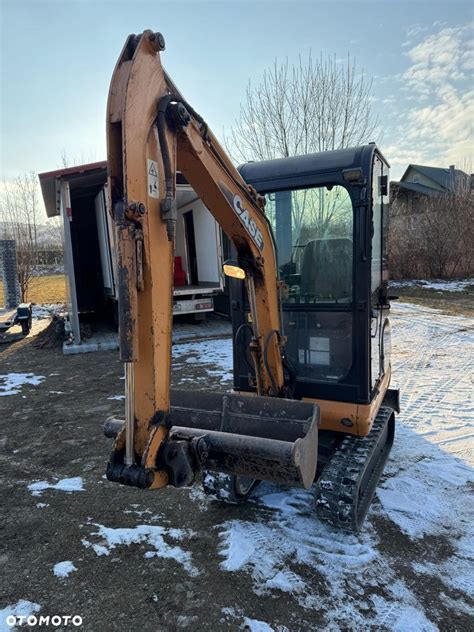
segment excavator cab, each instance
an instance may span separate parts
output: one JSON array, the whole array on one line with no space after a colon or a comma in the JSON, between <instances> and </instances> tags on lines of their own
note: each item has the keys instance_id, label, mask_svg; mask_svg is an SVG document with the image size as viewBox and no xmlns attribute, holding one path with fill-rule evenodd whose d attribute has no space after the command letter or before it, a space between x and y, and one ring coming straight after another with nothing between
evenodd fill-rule
<instances>
[{"instance_id":1,"label":"excavator cab","mask_svg":"<svg viewBox=\"0 0 474 632\"><path fill-rule=\"evenodd\" d=\"M320 411L318 459L316 478L316 501L319 517L336 526L357 531L362 524L394 439L395 412L399 412L399 391L389 388L391 373L391 335L389 313L387 254L389 165L374 143L365 146L267 161L246 163L239 168L241 175L266 201L265 210L275 237L280 285L280 301L287 366L292 374L292 398L317 404ZM238 393L252 393L254 378L248 355L251 315L245 285L234 279L230 279L231 310L234 338L234 390Z\"/></svg>"},{"instance_id":2,"label":"excavator cab","mask_svg":"<svg viewBox=\"0 0 474 632\"><path fill-rule=\"evenodd\" d=\"M372 405L386 392L390 377L390 335L387 262L388 190L389 165L374 143L366 146L274 160L248 163L240 167L240 173L266 200L265 210L274 231L281 287L281 304L287 357L295 372L294 398L315 401L322 407L321 428L364 436L373 423ZM231 280L231 311L234 335L250 317L244 285ZM234 389L239 392L250 391L245 343L234 347ZM389 392L389 397L396 398L396 392ZM330 416L323 413L331 408Z\"/></svg>"}]
</instances>

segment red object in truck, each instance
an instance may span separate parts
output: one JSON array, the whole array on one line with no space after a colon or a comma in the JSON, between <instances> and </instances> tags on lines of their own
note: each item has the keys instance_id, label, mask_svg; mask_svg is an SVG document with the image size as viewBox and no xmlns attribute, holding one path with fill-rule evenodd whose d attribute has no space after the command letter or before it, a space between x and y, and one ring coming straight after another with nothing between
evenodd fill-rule
<instances>
[{"instance_id":1,"label":"red object in truck","mask_svg":"<svg viewBox=\"0 0 474 632\"><path fill-rule=\"evenodd\" d=\"M182 268L182 259L179 255L174 258L174 286L182 286L186 285L186 275Z\"/></svg>"}]
</instances>

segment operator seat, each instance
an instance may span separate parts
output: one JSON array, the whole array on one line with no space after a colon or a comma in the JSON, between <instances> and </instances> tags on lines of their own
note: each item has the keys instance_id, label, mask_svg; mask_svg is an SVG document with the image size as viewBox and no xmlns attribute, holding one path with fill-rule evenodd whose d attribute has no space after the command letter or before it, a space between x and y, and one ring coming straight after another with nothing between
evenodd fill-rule
<instances>
[{"instance_id":1,"label":"operator seat","mask_svg":"<svg viewBox=\"0 0 474 632\"><path fill-rule=\"evenodd\" d=\"M325 302L350 303L352 296L352 239L345 237L330 237L309 241L305 246L302 259L300 295L307 302Z\"/></svg>"}]
</instances>

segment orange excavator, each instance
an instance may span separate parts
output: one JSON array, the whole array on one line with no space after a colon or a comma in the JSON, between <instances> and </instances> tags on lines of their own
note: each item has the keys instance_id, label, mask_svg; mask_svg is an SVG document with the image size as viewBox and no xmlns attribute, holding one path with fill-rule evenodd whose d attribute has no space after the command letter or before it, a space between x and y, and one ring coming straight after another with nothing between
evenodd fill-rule
<instances>
[{"instance_id":1,"label":"orange excavator","mask_svg":"<svg viewBox=\"0 0 474 632\"><path fill-rule=\"evenodd\" d=\"M128 37L112 76L107 109L108 191L116 232L116 254L118 275L120 357L125 366L125 420L107 420L104 432L116 439L107 469L108 480L145 489L187 486L201 480L206 492L223 501L243 502L261 480L314 488L317 517L348 530L360 529L393 442L395 412L398 408L398 391L390 389L390 347L389 300L384 263L389 166L375 145L244 165L237 171L202 117L185 100L160 64L165 41L160 33L146 32ZM224 272L230 277L234 351L234 390L229 393L171 390L174 240L177 220L176 174L180 172L215 218L232 245L233 257L224 263Z\"/></svg>"}]
</instances>

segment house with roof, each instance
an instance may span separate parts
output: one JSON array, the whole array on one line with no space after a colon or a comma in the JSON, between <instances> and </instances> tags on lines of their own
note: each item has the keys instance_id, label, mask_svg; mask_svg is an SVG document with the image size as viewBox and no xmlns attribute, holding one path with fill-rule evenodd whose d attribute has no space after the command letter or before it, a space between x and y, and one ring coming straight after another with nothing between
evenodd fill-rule
<instances>
[{"instance_id":1,"label":"house with roof","mask_svg":"<svg viewBox=\"0 0 474 632\"><path fill-rule=\"evenodd\" d=\"M422 165L410 164L399 181L390 183L392 209L400 212L404 215L411 215L423 210L423 204L429 197L445 195L461 190L465 191L471 189L473 182L472 176L452 165L448 168L441 168Z\"/></svg>"},{"instance_id":2,"label":"house with roof","mask_svg":"<svg viewBox=\"0 0 474 632\"><path fill-rule=\"evenodd\" d=\"M472 250L472 234L474 198L474 176L466 173L452 165L448 168L441 168L422 165L410 164L399 181L390 183L389 259L391 272L394 278L443 278L461 274L467 276L473 273L474 258L469 254Z\"/></svg>"}]
</instances>

